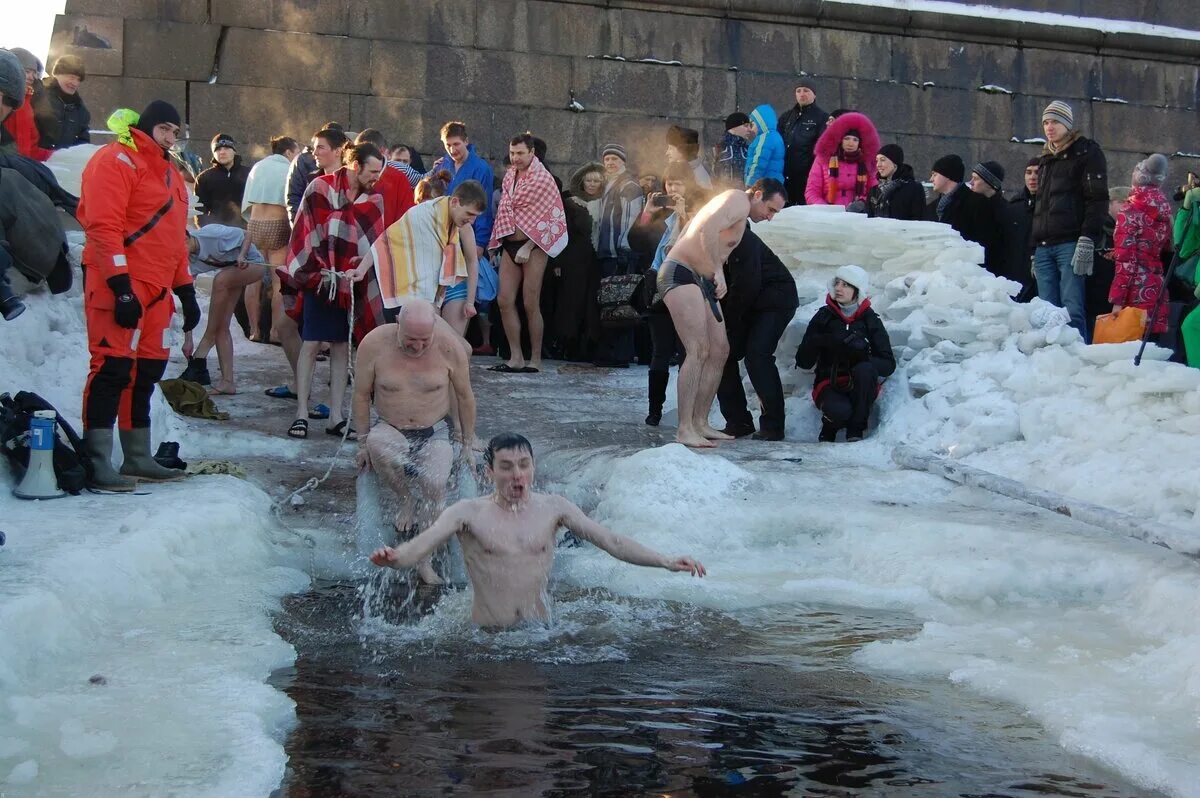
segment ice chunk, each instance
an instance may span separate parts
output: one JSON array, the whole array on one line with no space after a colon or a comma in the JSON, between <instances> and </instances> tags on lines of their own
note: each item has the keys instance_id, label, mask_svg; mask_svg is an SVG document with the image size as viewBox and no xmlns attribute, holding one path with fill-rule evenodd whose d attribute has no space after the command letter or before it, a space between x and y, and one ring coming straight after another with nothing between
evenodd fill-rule
<instances>
[{"instance_id":1,"label":"ice chunk","mask_svg":"<svg viewBox=\"0 0 1200 798\"><path fill-rule=\"evenodd\" d=\"M37 778L39 771L38 763L33 758L22 762L12 768L6 779L6 783L13 784L27 784L32 782Z\"/></svg>"},{"instance_id":2,"label":"ice chunk","mask_svg":"<svg viewBox=\"0 0 1200 798\"><path fill-rule=\"evenodd\" d=\"M99 756L109 753L115 749L117 744L117 737L110 731L87 731L81 721L73 718L63 722L60 727L60 748L64 754L73 759L81 759Z\"/></svg>"}]
</instances>

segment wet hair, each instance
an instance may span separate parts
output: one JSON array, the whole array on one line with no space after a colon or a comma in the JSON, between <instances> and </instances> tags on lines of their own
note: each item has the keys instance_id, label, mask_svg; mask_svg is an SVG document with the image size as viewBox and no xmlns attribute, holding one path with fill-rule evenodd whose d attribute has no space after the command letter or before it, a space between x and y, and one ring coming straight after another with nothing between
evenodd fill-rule
<instances>
[{"instance_id":1,"label":"wet hair","mask_svg":"<svg viewBox=\"0 0 1200 798\"><path fill-rule=\"evenodd\" d=\"M322 139L332 149L337 149L343 147L350 142L343 131L337 128L326 127L316 133L313 138Z\"/></svg>"},{"instance_id":2,"label":"wet hair","mask_svg":"<svg viewBox=\"0 0 1200 798\"><path fill-rule=\"evenodd\" d=\"M287 136L277 136L271 138L269 144L272 153L278 155L284 155L289 151L295 149L299 149L299 143L294 139Z\"/></svg>"},{"instance_id":3,"label":"wet hair","mask_svg":"<svg viewBox=\"0 0 1200 798\"><path fill-rule=\"evenodd\" d=\"M456 187L452 193L453 197L458 199L460 205L483 212L488 208L488 195L480 182L475 180L465 180Z\"/></svg>"},{"instance_id":4,"label":"wet hair","mask_svg":"<svg viewBox=\"0 0 1200 798\"><path fill-rule=\"evenodd\" d=\"M751 193L758 191L762 191L762 200L765 202L778 195L783 196L785 203L787 200L787 193L784 184L778 180L773 178L761 178L748 189Z\"/></svg>"},{"instance_id":5,"label":"wet hair","mask_svg":"<svg viewBox=\"0 0 1200 798\"><path fill-rule=\"evenodd\" d=\"M377 146L368 142L362 142L345 148L343 152L343 164L357 163L361 165L371 158L376 158L382 163L386 163L386 160Z\"/></svg>"},{"instance_id":6,"label":"wet hair","mask_svg":"<svg viewBox=\"0 0 1200 798\"><path fill-rule=\"evenodd\" d=\"M449 183L454 179L449 170L439 170L436 174L428 175L420 180L414 190L414 198L417 203L440 197L445 196L448 190Z\"/></svg>"},{"instance_id":7,"label":"wet hair","mask_svg":"<svg viewBox=\"0 0 1200 798\"><path fill-rule=\"evenodd\" d=\"M464 141L468 141L467 128L464 122L453 120L445 123L440 130L439 137L444 143L445 139L458 137Z\"/></svg>"},{"instance_id":8,"label":"wet hair","mask_svg":"<svg viewBox=\"0 0 1200 798\"><path fill-rule=\"evenodd\" d=\"M381 151L387 148L386 140L381 132L373 128L367 128L358 133L355 139L355 144L369 143L373 144Z\"/></svg>"},{"instance_id":9,"label":"wet hair","mask_svg":"<svg viewBox=\"0 0 1200 798\"><path fill-rule=\"evenodd\" d=\"M534 152L536 148L536 141L534 136L530 132L525 132L512 137L509 142L510 147L524 144L530 152Z\"/></svg>"},{"instance_id":10,"label":"wet hair","mask_svg":"<svg viewBox=\"0 0 1200 798\"><path fill-rule=\"evenodd\" d=\"M495 454L500 451L507 450L514 450L527 452L532 459L534 453L530 441L522 435L512 432L505 432L492 437L483 454L484 462L489 469L493 467Z\"/></svg>"}]
</instances>

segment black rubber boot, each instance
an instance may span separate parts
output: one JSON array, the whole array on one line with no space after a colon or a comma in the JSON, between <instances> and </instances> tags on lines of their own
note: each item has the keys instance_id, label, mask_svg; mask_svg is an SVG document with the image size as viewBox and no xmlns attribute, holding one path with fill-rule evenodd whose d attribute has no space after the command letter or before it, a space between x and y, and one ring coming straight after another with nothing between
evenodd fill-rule
<instances>
[{"instance_id":1,"label":"black rubber boot","mask_svg":"<svg viewBox=\"0 0 1200 798\"><path fill-rule=\"evenodd\" d=\"M123 492L133 492L136 488L136 481L119 475L112 465L111 460L113 445L113 433L112 428L85 430L83 437L84 449L90 463L87 487L99 490Z\"/></svg>"},{"instance_id":2,"label":"black rubber boot","mask_svg":"<svg viewBox=\"0 0 1200 798\"><path fill-rule=\"evenodd\" d=\"M211 379L207 365L207 358L192 357L188 359L188 364L184 371L180 374L179 379L194 382L202 386L207 386L211 385Z\"/></svg>"},{"instance_id":3,"label":"black rubber boot","mask_svg":"<svg viewBox=\"0 0 1200 798\"><path fill-rule=\"evenodd\" d=\"M121 430L119 434L124 455L124 461L119 472L123 475L149 481L170 481L184 478L187 474L182 469L163 468L151 455L150 448L151 442L150 427Z\"/></svg>"},{"instance_id":4,"label":"black rubber boot","mask_svg":"<svg viewBox=\"0 0 1200 798\"><path fill-rule=\"evenodd\" d=\"M669 371L648 371L648 395L649 399L648 412L645 423L651 426L658 426L661 421L663 407L666 397L666 392L669 381Z\"/></svg>"}]
</instances>

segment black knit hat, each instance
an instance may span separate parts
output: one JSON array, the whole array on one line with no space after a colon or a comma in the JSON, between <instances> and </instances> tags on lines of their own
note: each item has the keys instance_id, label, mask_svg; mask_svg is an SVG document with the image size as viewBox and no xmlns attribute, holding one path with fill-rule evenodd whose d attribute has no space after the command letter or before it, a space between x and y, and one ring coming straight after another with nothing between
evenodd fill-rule
<instances>
[{"instance_id":1,"label":"black knit hat","mask_svg":"<svg viewBox=\"0 0 1200 798\"><path fill-rule=\"evenodd\" d=\"M1002 183L1005 176L1005 171L999 163L993 161L977 163L971 170L980 177L994 190L999 191L1002 189Z\"/></svg>"},{"instance_id":2,"label":"black knit hat","mask_svg":"<svg viewBox=\"0 0 1200 798\"><path fill-rule=\"evenodd\" d=\"M725 118L725 128L727 131L733 128L750 123L750 119L749 116L741 112L734 112Z\"/></svg>"},{"instance_id":3,"label":"black knit hat","mask_svg":"<svg viewBox=\"0 0 1200 798\"><path fill-rule=\"evenodd\" d=\"M933 171L954 182L959 183L963 182L965 174L965 166L963 161L958 155L950 154L942 157L935 161L932 168Z\"/></svg>"},{"instance_id":4,"label":"black knit hat","mask_svg":"<svg viewBox=\"0 0 1200 798\"><path fill-rule=\"evenodd\" d=\"M163 100L152 100L140 114L138 123L135 127L148 135L153 136L153 130L159 124L167 123L182 127L182 120L180 115L173 105Z\"/></svg>"},{"instance_id":5,"label":"black knit hat","mask_svg":"<svg viewBox=\"0 0 1200 798\"><path fill-rule=\"evenodd\" d=\"M887 144L880 148L878 154L885 157L897 166L903 165L905 156L903 149L898 144Z\"/></svg>"},{"instance_id":6,"label":"black knit hat","mask_svg":"<svg viewBox=\"0 0 1200 798\"><path fill-rule=\"evenodd\" d=\"M231 135L223 133L218 133L213 138L211 144L211 150L215 153L218 148L227 147L237 152L237 144L235 140Z\"/></svg>"}]
</instances>

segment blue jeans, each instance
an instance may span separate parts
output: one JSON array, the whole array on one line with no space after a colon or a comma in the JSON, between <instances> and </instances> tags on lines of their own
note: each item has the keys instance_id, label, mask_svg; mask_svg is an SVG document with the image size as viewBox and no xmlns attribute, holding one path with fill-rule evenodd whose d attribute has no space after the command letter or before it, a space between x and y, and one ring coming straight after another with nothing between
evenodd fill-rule
<instances>
[{"instance_id":1,"label":"blue jeans","mask_svg":"<svg viewBox=\"0 0 1200 798\"><path fill-rule=\"evenodd\" d=\"M1071 262L1076 246L1075 241L1054 245L1036 247L1034 261L1039 298L1067 310L1071 320L1071 326L1078 330L1083 337L1087 340L1084 296L1085 277L1074 274Z\"/></svg>"}]
</instances>

